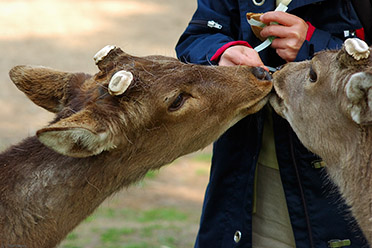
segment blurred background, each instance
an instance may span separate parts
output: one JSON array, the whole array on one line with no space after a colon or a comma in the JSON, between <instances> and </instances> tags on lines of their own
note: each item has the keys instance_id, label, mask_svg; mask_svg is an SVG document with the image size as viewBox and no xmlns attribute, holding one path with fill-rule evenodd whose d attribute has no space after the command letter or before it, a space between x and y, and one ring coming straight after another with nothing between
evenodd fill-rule
<instances>
[{"instance_id":1,"label":"blurred background","mask_svg":"<svg viewBox=\"0 0 372 248\"><path fill-rule=\"evenodd\" d=\"M13 84L8 77L8 71L15 65L23 64L42 65L60 70L93 74L97 72L93 59L94 54L107 44L117 45L128 53L138 56L156 54L175 57L174 47L196 8L196 0L0 0L0 85L0 151L28 136L34 135L36 131L52 120L53 115L30 102ZM209 177L210 157L210 147L200 152L181 158L158 172L150 172L143 181L117 194L105 202L101 207L70 234L60 247L145 248L192 247L196 236L204 192Z\"/></svg>"}]
</instances>

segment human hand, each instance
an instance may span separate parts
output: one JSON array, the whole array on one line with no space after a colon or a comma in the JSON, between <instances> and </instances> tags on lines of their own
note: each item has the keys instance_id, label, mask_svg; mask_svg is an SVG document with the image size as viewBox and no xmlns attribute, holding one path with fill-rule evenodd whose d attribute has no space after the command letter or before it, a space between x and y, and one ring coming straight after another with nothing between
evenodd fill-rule
<instances>
[{"instance_id":1,"label":"human hand","mask_svg":"<svg viewBox=\"0 0 372 248\"><path fill-rule=\"evenodd\" d=\"M269 25L263 28L260 34L266 38L270 36L278 37L272 41L271 47L277 50L275 51L280 57L288 62L294 61L297 56L298 52L306 38L308 28L308 24L302 19L294 15L285 12L277 11L273 11L265 13L260 17L261 21L267 24L272 22L276 22L281 25Z\"/></svg>"},{"instance_id":2,"label":"human hand","mask_svg":"<svg viewBox=\"0 0 372 248\"><path fill-rule=\"evenodd\" d=\"M266 69L257 52L253 49L246 46L240 45L236 45L230 47L224 51L220 58L219 63L220 66L244 65L262 67Z\"/></svg>"}]
</instances>

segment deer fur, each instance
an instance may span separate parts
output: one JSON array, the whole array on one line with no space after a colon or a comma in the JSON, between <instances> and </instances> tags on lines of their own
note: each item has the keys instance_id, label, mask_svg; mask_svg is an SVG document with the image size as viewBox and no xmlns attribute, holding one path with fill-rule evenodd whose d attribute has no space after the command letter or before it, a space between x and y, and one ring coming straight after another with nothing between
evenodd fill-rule
<instances>
[{"instance_id":1,"label":"deer fur","mask_svg":"<svg viewBox=\"0 0 372 248\"><path fill-rule=\"evenodd\" d=\"M22 91L36 104L56 114L55 119L46 127L38 131L36 136L30 137L0 154L0 246L19 245L29 248L54 247L76 226L96 209L104 200L115 192L143 178L149 170L155 170L183 155L203 148L215 140L226 130L240 119L259 110L267 101L272 85L264 70L242 66L232 67L218 67L184 64L172 58L160 56L136 57L128 55L118 48L113 47L96 61L100 71L93 76L81 73L60 72L49 68L29 66L16 66L10 72L10 77L17 87ZM116 71L126 70L133 78L127 90L120 95L111 95L108 91L109 81Z\"/></svg>"},{"instance_id":2,"label":"deer fur","mask_svg":"<svg viewBox=\"0 0 372 248\"><path fill-rule=\"evenodd\" d=\"M277 94L270 97L270 102L274 109L288 121L304 145L313 152L321 156L326 163L326 168L330 178L335 182L350 208L352 213L370 244L372 244L372 59L369 54L371 49L365 44L367 56L355 56L346 45L340 50L319 52L311 60L307 61L287 64L279 71L274 74L274 87ZM350 43L349 39L345 44Z\"/></svg>"}]
</instances>

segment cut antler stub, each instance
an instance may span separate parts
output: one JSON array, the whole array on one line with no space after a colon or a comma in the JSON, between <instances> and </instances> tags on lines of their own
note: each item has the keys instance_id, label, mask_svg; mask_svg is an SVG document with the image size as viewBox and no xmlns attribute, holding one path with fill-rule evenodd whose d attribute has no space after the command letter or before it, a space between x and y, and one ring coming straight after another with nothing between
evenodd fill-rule
<instances>
[{"instance_id":1,"label":"cut antler stub","mask_svg":"<svg viewBox=\"0 0 372 248\"><path fill-rule=\"evenodd\" d=\"M112 45L108 45L106 46L97 52L94 56L95 65L96 64L97 64L107 56L110 51L116 48L116 46Z\"/></svg>"},{"instance_id":2,"label":"cut antler stub","mask_svg":"<svg viewBox=\"0 0 372 248\"><path fill-rule=\"evenodd\" d=\"M348 38L344 43L344 47L347 53L351 56L356 60L358 60L365 59L369 57L370 53L368 45L364 41L357 38Z\"/></svg>"},{"instance_id":3,"label":"cut antler stub","mask_svg":"<svg viewBox=\"0 0 372 248\"><path fill-rule=\"evenodd\" d=\"M108 89L110 94L115 96L122 95L127 89L133 80L133 76L131 72L123 70L116 72L112 77L109 83Z\"/></svg>"}]
</instances>

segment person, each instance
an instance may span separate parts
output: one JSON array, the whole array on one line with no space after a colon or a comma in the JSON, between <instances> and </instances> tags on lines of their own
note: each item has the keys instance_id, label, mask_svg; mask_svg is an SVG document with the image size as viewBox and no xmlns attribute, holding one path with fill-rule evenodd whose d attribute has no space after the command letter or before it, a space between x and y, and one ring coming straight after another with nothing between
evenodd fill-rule
<instances>
[{"instance_id":1,"label":"person","mask_svg":"<svg viewBox=\"0 0 372 248\"><path fill-rule=\"evenodd\" d=\"M262 247L271 248L294 247L356 247L360 248L367 245L363 235L335 187L327 178L323 162L315 155L304 148L287 122L267 106L262 110L245 118L232 127L214 143L210 180L206 190L199 230L195 244L196 248L241 247ZM181 61L198 64L226 66L243 65L275 68L288 62L310 59L314 53L322 50L340 48L346 38L357 36L363 38L363 30L356 14L349 0L293 0L289 3L287 12L274 11L280 0L198 0L198 7L189 24L176 45L177 56ZM260 20L266 24L275 22L280 25L268 25L259 33L264 37L276 37L269 47L258 53L253 48L262 43L253 33L246 19L246 12L263 13Z\"/></svg>"}]
</instances>

